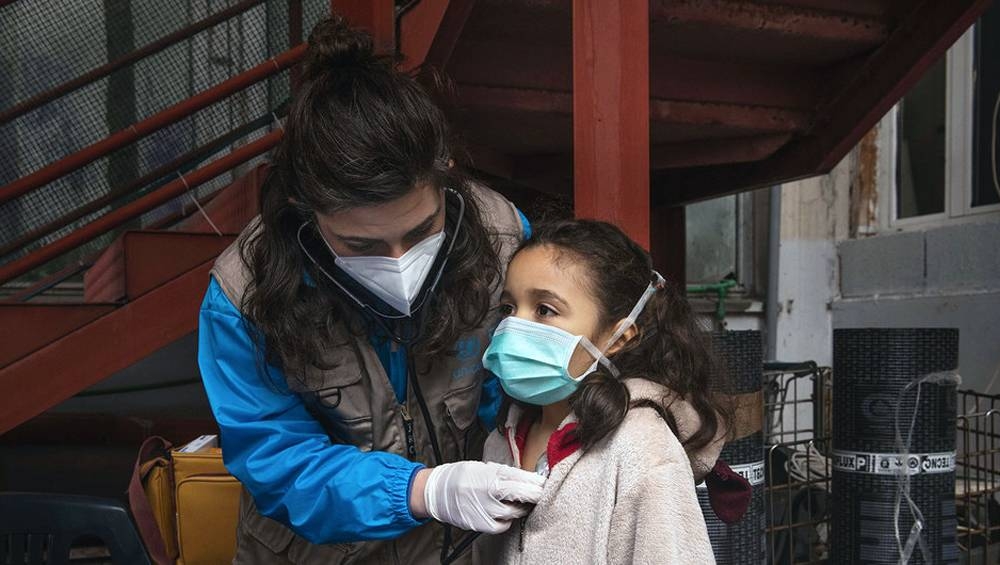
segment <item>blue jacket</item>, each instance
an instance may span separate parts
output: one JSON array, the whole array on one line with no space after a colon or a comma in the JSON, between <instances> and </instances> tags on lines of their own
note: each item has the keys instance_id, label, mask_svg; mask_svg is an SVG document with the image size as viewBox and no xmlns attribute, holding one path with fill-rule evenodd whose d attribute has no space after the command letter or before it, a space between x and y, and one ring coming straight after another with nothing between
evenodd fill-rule
<instances>
[{"instance_id":1,"label":"blue jacket","mask_svg":"<svg viewBox=\"0 0 1000 565\"><path fill-rule=\"evenodd\" d=\"M289 391L279 368L268 366L271 378L269 383L259 373L254 345L240 311L231 303L213 277L201 308L199 322L199 363L206 392L220 429L226 467L250 491L261 513L284 524L312 543L336 543L397 537L421 523L409 511L409 490L413 476L423 465L391 453L362 451L351 445L333 444L318 422L307 411L299 396ZM389 341L372 336L372 342L399 399L404 398L406 388L406 351L402 348L392 352ZM478 415L488 429L493 429L502 394L496 376L485 382ZM522 214L525 234L530 234L530 226Z\"/></svg>"}]
</instances>

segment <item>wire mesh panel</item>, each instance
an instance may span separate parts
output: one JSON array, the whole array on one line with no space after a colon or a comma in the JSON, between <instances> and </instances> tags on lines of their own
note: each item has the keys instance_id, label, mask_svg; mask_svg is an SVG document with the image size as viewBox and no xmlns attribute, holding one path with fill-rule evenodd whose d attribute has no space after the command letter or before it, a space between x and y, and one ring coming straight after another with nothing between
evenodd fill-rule
<instances>
[{"instance_id":1,"label":"wire mesh panel","mask_svg":"<svg viewBox=\"0 0 1000 565\"><path fill-rule=\"evenodd\" d=\"M830 563L830 521L833 502L830 497L833 376L831 369L808 363L765 363L765 432L768 446L766 459L767 487L765 494L769 562L782 565ZM971 565L1000 564L1000 395L989 395L967 390L958 392L956 431L956 470L954 490L957 520L956 538L959 552L959 563Z\"/></svg>"},{"instance_id":2,"label":"wire mesh panel","mask_svg":"<svg viewBox=\"0 0 1000 565\"><path fill-rule=\"evenodd\" d=\"M11 2L0 7L0 106L0 201L9 183L47 169L111 136L190 100L289 49L329 10L328 0L82 0L78 2ZM76 166L25 195L0 204L0 264L5 264L65 235L109 211L177 178L176 173L193 169L259 137L271 129L290 93L290 75L287 71L219 98L206 98L206 107L166 121L152 133L105 155ZM146 227L172 215L228 183L238 171L221 177L125 226ZM114 235L110 234L30 275L35 278L103 248Z\"/></svg>"},{"instance_id":3,"label":"wire mesh panel","mask_svg":"<svg viewBox=\"0 0 1000 565\"><path fill-rule=\"evenodd\" d=\"M783 565L825 563L829 553L830 469L827 457L829 442L828 409L832 382L830 368L819 367L814 363L772 363L764 364L766 467L765 511L767 518L767 549L770 563Z\"/></svg>"},{"instance_id":4,"label":"wire mesh panel","mask_svg":"<svg viewBox=\"0 0 1000 565\"><path fill-rule=\"evenodd\" d=\"M983 394L972 391L959 391L957 424L956 497L958 526L957 542L962 554L962 562L971 565L1000 564L1000 503L998 499L1000 491L1000 405L1000 396Z\"/></svg>"}]
</instances>

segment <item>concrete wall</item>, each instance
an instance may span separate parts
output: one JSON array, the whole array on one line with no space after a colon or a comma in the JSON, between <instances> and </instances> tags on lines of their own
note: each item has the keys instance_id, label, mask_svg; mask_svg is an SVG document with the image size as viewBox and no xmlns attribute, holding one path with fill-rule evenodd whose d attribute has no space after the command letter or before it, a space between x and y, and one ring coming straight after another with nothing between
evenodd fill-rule
<instances>
[{"instance_id":1,"label":"concrete wall","mask_svg":"<svg viewBox=\"0 0 1000 565\"><path fill-rule=\"evenodd\" d=\"M960 370L964 382L963 387L991 393L1000 393L997 383L990 384L1000 367L1000 220L987 218L981 223L946 226L918 232L905 233L841 242L838 247L840 260L842 297L833 303L833 327L957 327L960 331Z\"/></svg>"},{"instance_id":2,"label":"concrete wall","mask_svg":"<svg viewBox=\"0 0 1000 565\"><path fill-rule=\"evenodd\" d=\"M853 156L847 156L830 174L784 185L781 191L781 238L779 256L779 279L776 299L779 305L776 359L783 361L797 361L812 360L824 366L832 363L832 319L830 304L838 292L838 267L836 241L846 237L851 171Z\"/></svg>"}]
</instances>

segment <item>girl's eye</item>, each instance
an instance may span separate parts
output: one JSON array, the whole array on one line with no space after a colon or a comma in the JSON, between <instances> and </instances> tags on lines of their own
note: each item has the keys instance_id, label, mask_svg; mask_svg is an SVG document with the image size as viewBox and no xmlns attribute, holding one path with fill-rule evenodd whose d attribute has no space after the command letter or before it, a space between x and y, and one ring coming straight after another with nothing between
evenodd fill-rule
<instances>
[{"instance_id":1,"label":"girl's eye","mask_svg":"<svg viewBox=\"0 0 1000 565\"><path fill-rule=\"evenodd\" d=\"M557 315L556 311L550 307L544 304L539 304L536 309L536 314L540 317L548 317Z\"/></svg>"},{"instance_id":2,"label":"girl's eye","mask_svg":"<svg viewBox=\"0 0 1000 565\"><path fill-rule=\"evenodd\" d=\"M509 304L501 304L498 308L498 312L501 317L507 317L513 314L514 310L513 305Z\"/></svg>"}]
</instances>

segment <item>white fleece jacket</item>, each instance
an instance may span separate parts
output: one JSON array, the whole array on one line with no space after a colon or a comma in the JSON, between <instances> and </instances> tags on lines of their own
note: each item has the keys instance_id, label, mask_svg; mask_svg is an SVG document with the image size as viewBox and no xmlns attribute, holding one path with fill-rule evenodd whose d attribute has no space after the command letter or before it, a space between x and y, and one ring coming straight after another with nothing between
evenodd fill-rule
<instances>
[{"instance_id":1,"label":"white fleece jacket","mask_svg":"<svg viewBox=\"0 0 1000 565\"><path fill-rule=\"evenodd\" d=\"M585 452L576 451L552 467L539 503L529 516L513 526L506 534L482 537L476 550L485 563L522 564L658 564L707 565L716 563L694 486L713 466L723 445L722 437L689 458L677 437L654 409L641 407L630 410L620 427ZM523 411L514 405L507 419L508 438L496 431L490 435L485 446L483 459L519 467L520 456L513 438ZM667 388L642 379L625 380L633 400L646 399L669 402L674 397ZM699 423L692 407L681 399L668 404L683 438ZM559 427L576 421L572 413Z\"/></svg>"}]
</instances>

